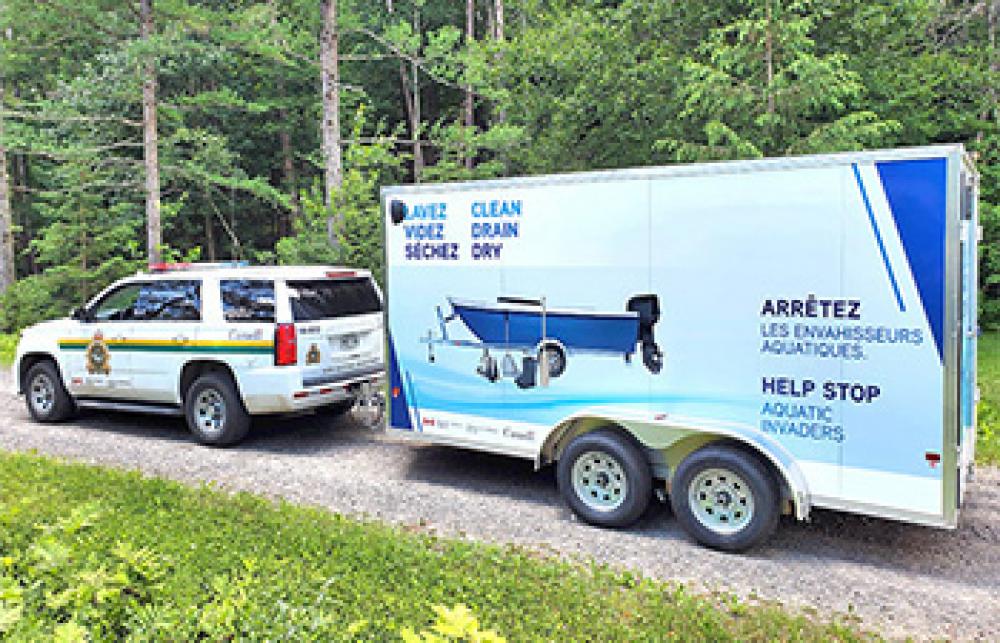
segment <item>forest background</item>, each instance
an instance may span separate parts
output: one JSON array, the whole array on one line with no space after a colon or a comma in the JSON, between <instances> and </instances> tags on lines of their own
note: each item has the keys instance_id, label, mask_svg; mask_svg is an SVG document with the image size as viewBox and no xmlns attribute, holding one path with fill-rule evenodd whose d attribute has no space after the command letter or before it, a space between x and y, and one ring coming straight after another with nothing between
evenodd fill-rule
<instances>
[{"instance_id":1,"label":"forest background","mask_svg":"<svg viewBox=\"0 0 1000 643\"><path fill-rule=\"evenodd\" d=\"M975 155L981 178L981 324L1000 327L1000 58L997 47L998 0L896 0L888 2L781 0L324 0L0 0L0 332L14 332L35 321L64 315L115 279L157 261L241 259L255 263L345 263L383 274L378 189L384 185L959 142Z\"/></svg>"}]
</instances>

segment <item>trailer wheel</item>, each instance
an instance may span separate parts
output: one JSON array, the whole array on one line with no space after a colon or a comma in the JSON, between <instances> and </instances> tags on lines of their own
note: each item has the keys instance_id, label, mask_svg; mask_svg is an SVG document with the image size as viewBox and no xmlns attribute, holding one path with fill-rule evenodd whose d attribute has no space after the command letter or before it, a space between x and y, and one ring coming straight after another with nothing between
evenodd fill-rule
<instances>
[{"instance_id":1,"label":"trailer wheel","mask_svg":"<svg viewBox=\"0 0 1000 643\"><path fill-rule=\"evenodd\" d=\"M560 456L557 466L557 478L560 491L572 510L584 521L594 525L610 527L625 527L634 523L648 507L651 497L652 481L650 468L642 451L631 439L610 428L605 428L581 435L573 439Z\"/></svg>"},{"instance_id":2,"label":"trailer wheel","mask_svg":"<svg viewBox=\"0 0 1000 643\"><path fill-rule=\"evenodd\" d=\"M701 544L724 551L742 551L754 546L770 536L777 526L779 510L779 497L776 483L770 471L759 458L736 447L724 445L710 445L689 455L678 467L671 488L670 502L675 515L685 531Z\"/></svg>"},{"instance_id":3,"label":"trailer wheel","mask_svg":"<svg viewBox=\"0 0 1000 643\"><path fill-rule=\"evenodd\" d=\"M564 349L556 343L552 342L546 342L541 345L539 352L540 363L547 365L549 370L549 377L556 378L560 376L565 372L567 362L566 355Z\"/></svg>"}]
</instances>

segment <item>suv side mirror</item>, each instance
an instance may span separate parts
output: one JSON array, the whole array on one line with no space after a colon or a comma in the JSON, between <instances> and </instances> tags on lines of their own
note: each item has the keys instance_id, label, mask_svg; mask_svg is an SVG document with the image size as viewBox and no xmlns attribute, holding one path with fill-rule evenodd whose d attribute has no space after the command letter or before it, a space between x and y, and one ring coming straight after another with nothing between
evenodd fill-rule
<instances>
[{"instance_id":1,"label":"suv side mirror","mask_svg":"<svg viewBox=\"0 0 1000 643\"><path fill-rule=\"evenodd\" d=\"M89 317L86 307L77 307L72 310L71 315L71 319L78 321L87 321Z\"/></svg>"}]
</instances>

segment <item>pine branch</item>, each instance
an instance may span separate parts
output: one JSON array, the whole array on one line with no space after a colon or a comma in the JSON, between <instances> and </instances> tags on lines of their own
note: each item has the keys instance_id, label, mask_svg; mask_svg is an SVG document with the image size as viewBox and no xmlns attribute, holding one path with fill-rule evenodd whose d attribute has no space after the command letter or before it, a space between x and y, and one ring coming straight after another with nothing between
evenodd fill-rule
<instances>
[{"instance_id":1,"label":"pine branch","mask_svg":"<svg viewBox=\"0 0 1000 643\"><path fill-rule=\"evenodd\" d=\"M9 117L32 121L55 122L115 122L134 127L141 128L143 122L115 116L60 115L52 114L43 114L32 112L26 112L14 110L1 110L0 117L6 118Z\"/></svg>"}]
</instances>

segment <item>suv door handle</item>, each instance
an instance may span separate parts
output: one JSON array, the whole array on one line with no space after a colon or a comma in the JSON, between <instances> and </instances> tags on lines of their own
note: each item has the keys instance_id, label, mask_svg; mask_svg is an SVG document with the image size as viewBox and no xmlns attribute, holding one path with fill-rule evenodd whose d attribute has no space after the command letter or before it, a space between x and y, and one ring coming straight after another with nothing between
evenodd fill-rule
<instances>
[{"instance_id":1,"label":"suv door handle","mask_svg":"<svg viewBox=\"0 0 1000 643\"><path fill-rule=\"evenodd\" d=\"M173 337L173 341L176 343L184 343L188 342L188 337L184 335L178 335Z\"/></svg>"}]
</instances>

